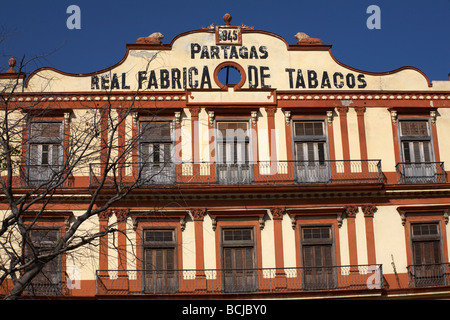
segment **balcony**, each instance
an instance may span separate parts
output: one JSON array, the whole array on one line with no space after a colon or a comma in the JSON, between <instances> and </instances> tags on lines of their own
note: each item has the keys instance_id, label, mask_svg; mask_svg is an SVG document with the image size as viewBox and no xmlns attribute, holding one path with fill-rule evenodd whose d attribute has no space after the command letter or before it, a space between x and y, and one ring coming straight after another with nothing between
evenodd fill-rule
<instances>
[{"instance_id":1,"label":"balcony","mask_svg":"<svg viewBox=\"0 0 450 320\"><path fill-rule=\"evenodd\" d=\"M73 281L66 272L60 271L53 271L51 272L48 271L39 273L30 283L25 292L26 295L35 295L58 296L67 296L71 295L71 288L73 284Z\"/></svg>"},{"instance_id":2,"label":"balcony","mask_svg":"<svg viewBox=\"0 0 450 320\"><path fill-rule=\"evenodd\" d=\"M433 264L415 265L411 265L407 267L408 273L408 281L409 287L432 287L449 285L450 281L450 263L443 263L439 264Z\"/></svg>"},{"instance_id":3,"label":"balcony","mask_svg":"<svg viewBox=\"0 0 450 320\"><path fill-rule=\"evenodd\" d=\"M405 162L396 164L397 179L399 184L418 184L441 183L446 183L446 176L443 162L414 162L404 163Z\"/></svg>"},{"instance_id":4,"label":"balcony","mask_svg":"<svg viewBox=\"0 0 450 320\"><path fill-rule=\"evenodd\" d=\"M164 294L181 295L243 293L289 293L315 291L321 291L382 289L383 284L382 265L359 265L357 266L309 267L295 268L232 269L222 270L218 269L200 270L163 270L153 271L139 270L125 271L111 270L97 271L97 293L103 295Z\"/></svg>"},{"instance_id":5,"label":"balcony","mask_svg":"<svg viewBox=\"0 0 450 320\"><path fill-rule=\"evenodd\" d=\"M106 179L106 184L115 183L133 183L137 181L142 185L201 184L235 185L256 184L334 184L383 183L383 177L380 160L352 160L344 161L337 160L335 161L279 161L275 162L265 161L251 162L232 164L203 162L195 163L191 162L177 163L156 163L143 165L138 163L131 163L116 165ZM90 186L97 186L101 180L103 167L100 163L89 165L89 180Z\"/></svg>"},{"instance_id":6,"label":"balcony","mask_svg":"<svg viewBox=\"0 0 450 320\"><path fill-rule=\"evenodd\" d=\"M28 187L48 187L53 186L61 182L63 186L68 186L68 180L62 181L65 177L63 165L19 165L20 174L19 185L21 187L25 186Z\"/></svg>"}]
</instances>

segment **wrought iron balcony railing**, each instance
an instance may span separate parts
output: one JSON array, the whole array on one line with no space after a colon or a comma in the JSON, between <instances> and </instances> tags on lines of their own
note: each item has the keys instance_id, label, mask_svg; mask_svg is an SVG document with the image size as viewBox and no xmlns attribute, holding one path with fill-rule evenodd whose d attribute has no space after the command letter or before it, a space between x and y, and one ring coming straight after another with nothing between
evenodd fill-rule
<instances>
[{"instance_id":1,"label":"wrought iron balcony railing","mask_svg":"<svg viewBox=\"0 0 450 320\"><path fill-rule=\"evenodd\" d=\"M407 267L408 273L408 279L409 287L432 287L450 285L450 263L441 263L438 264L411 265Z\"/></svg>"},{"instance_id":2,"label":"wrought iron balcony railing","mask_svg":"<svg viewBox=\"0 0 450 320\"><path fill-rule=\"evenodd\" d=\"M38 274L31 282L27 287L25 293L28 295L42 295L63 296L70 295L70 291L72 287L72 280L66 272L62 271L46 271Z\"/></svg>"},{"instance_id":3,"label":"wrought iron balcony railing","mask_svg":"<svg viewBox=\"0 0 450 320\"><path fill-rule=\"evenodd\" d=\"M398 183L409 184L418 184L441 183L446 183L446 176L443 162L411 162L407 163L403 162L397 164L396 168Z\"/></svg>"},{"instance_id":4,"label":"wrought iron balcony railing","mask_svg":"<svg viewBox=\"0 0 450 320\"><path fill-rule=\"evenodd\" d=\"M19 187L47 187L54 186L59 184L63 187L68 185L68 180L64 171L64 165L20 165L19 168L20 173L19 182Z\"/></svg>"},{"instance_id":5,"label":"wrought iron balcony railing","mask_svg":"<svg viewBox=\"0 0 450 320\"><path fill-rule=\"evenodd\" d=\"M232 269L222 270L218 269L200 270L134 270L130 271L108 270L97 271L97 293L105 295L128 294L209 294L232 293L273 293L313 291L322 290L353 290L380 289L383 285L382 265L370 265L315 267L247 269Z\"/></svg>"},{"instance_id":6,"label":"wrought iron balcony railing","mask_svg":"<svg viewBox=\"0 0 450 320\"><path fill-rule=\"evenodd\" d=\"M277 184L281 183L316 184L363 183L383 183L383 177L380 160L335 160L333 161L263 161L227 164L229 163L194 162L174 163L149 163L145 164L135 163L126 163L115 166L106 176L106 184L111 183L137 182L141 185L200 184L216 184L227 185L250 184ZM89 175L90 186L98 185L101 181L104 168L101 163L90 164Z\"/></svg>"}]
</instances>

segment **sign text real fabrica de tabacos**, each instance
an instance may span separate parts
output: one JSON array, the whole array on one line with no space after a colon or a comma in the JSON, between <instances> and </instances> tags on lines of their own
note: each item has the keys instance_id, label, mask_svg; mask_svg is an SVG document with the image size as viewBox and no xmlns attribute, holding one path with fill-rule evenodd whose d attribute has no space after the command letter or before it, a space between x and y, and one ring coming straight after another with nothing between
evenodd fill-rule
<instances>
[{"instance_id":1,"label":"sign text real fabrica de tabacos","mask_svg":"<svg viewBox=\"0 0 450 320\"><path fill-rule=\"evenodd\" d=\"M166 68L162 68L139 71L134 76L139 90L152 89L174 90L181 89L212 89L212 69L205 65L200 67L196 66L189 66ZM339 89L346 88L351 89L356 88L361 89L367 86L364 74L350 72L346 73L329 71L317 71L312 69L290 68L284 68L283 72L287 78L290 89ZM244 46L202 46L193 42L190 47L190 56L191 60L226 60L265 60L270 56L266 46L252 46L248 48ZM91 75L91 90L131 90L127 73L105 73L104 75ZM270 83L271 71L269 66L263 66L248 65L246 70L247 88L269 88L279 86Z\"/></svg>"}]
</instances>

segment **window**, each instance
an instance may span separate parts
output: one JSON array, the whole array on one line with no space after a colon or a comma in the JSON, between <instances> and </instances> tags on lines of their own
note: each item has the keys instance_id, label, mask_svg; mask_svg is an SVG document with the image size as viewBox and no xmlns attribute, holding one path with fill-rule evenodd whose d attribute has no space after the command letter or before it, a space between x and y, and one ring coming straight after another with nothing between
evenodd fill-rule
<instances>
[{"instance_id":1,"label":"window","mask_svg":"<svg viewBox=\"0 0 450 320\"><path fill-rule=\"evenodd\" d=\"M140 176L143 183L156 184L166 184L175 182L175 166L172 160L173 156L172 123L168 121L144 121L140 123L140 134L139 138L140 142L140 167L142 170Z\"/></svg>"},{"instance_id":2,"label":"window","mask_svg":"<svg viewBox=\"0 0 450 320\"><path fill-rule=\"evenodd\" d=\"M302 121L300 122L294 122L294 148L296 168L297 180L300 182L326 182L331 180L329 162L326 161L328 153L324 121Z\"/></svg>"},{"instance_id":3,"label":"window","mask_svg":"<svg viewBox=\"0 0 450 320\"><path fill-rule=\"evenodd\" d=\"M46 264L41 271L32 281L27 290L28 294L43 295L63 295L63 282L65 278L64 274L61 270L61 257L59 256L46 263ZM42 228L43 229L31 229L30 234L32 248L29 244L27 247L27 255L29 259L34 258L34 251L38 254L44 254L55 246L60 236L60 230L51 228L46 229Z\"/></svg>"},{"instance_id":4,"label":"window","mask_svg":"<svg viewBox=\"0 0 450 320\"><path fill-rule=\"evenodd\" d=\"M335 288L336 286L336 271L334 266L333 245L333 237L331 227L327 226L319 226L315 227L301 227L302 255L302 259L303 285L305 289L315 290Z\"/></svg>"},{"instance_id":5,"label":"window","mask_svg":"<svg viewBox=\"0 0 450 320\"><path fill-rule=\"evenodd\" d=\"M442 254L440 228L439 223L413 223L411 226L411 238L412 244L413 266L410 266L410 271L413 278L413 284L415 287L426 286L437 286L445 284L444 271L444 266L442 263Z\"/></svg>"},{"instance_id":6,"label":"window","mask_svg":"<svg viewBox=\"0 0 450 320\"><path fill-rule=\"evenodd\" d=\"M147 293L176 293L178 289L178 272L176 269L176 247L175 230L144 230L144 280L145 278L144 291Z\"/></svg>"},{"instance_id":7,"label":"window","mask_svg":"<svg viewBox=\"0 0 450 320\"><path fill-rule=\"evenodd\" d=\"M62 148L63 142L63 126L61 121L52 122L50 121L46 121L38 122L34 121L30 123L29 130L28 156L27 175L27 185L38 185L44 183L57 183L62 168L63 160L62 156L63 154Z\"/></svg>"},{"instance_id":8,"label":"window","mask_svg":"<svg viewBox=\"0 0 450 320\"><path fill-rule=\"evenodd\" d=\"M435 182L437 177L437 167L435 163L433 163L434 159L432 149L430 130L428 121L424 120L405 120L400 122L400 138L402 162L400 166L403 182L410 183L424 183Z\"/></svg>"},{"instance_id":9,"label":"window","mask_svg":"<svg viewBox=\"0 0 450 320\"><path fill-rule=\"evenodd\" d=\"M249 164L250 158L250 142L247 122L217 122L217 162L216 166L218 175L218 182L225 184L247 184L253 182L253 173L251 165Z\"/></svg>"},{"instance_id":10,"label":"window","mask_svg":"<svg viewBox=\"0 0 450 320\"><path fill-rule=\"evenodd\" d=\"M222 231L223 261L223 274L224 288L225 292L252 292L257 290L257 271L255 268L255 250L254 233L253 228L235 228L231 229L225 228Z\"/></svg>"}]
</instances>

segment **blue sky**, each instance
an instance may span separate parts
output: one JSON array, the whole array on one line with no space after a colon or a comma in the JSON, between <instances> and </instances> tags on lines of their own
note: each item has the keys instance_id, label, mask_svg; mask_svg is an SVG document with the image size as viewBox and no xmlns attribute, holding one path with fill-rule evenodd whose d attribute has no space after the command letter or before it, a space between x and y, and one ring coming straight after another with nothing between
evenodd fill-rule
<instances>
[{"instance_id":1,"label":"blue sky","mask_svg":"<svg viewBox=\"0 0 450 320\"><path fill-rule=\"evenodd\" d=\"M186 31L199 29L212 23L223 24L223 15L228 12L233 16L232 25L244 24L262 30L273 32L283 37L292 45L296 42L294 36L298 31L322 39L324 43L332 45L332 53L340 62L365 71L382 72L393 70L403 66L412 66L420 69L432 80L447 80L450 72L450 0L304 0L202 0L180 1L169 0L153 1L76 0L40 1L21 0L2 2L0 14L0 26L9 33L8 38L0 44L0 67L6 67L10 56L29 58L45 54L45 57L28 66L26 72L30 72L39 67L49 66L71 73L88 73L106 68L118 62L125 55L125 43L134 43L138 37L146 36L154 32L161 32L164 36L163 43L170 43L175 36ZM65 24L70 15L65 12L70 5L77 5L81 10L81 29L69 30ZM381 29L367 29L366 22L370 15L366 11L369 5L377 5L381 11Z\"/></svg>"}]
</instances>

